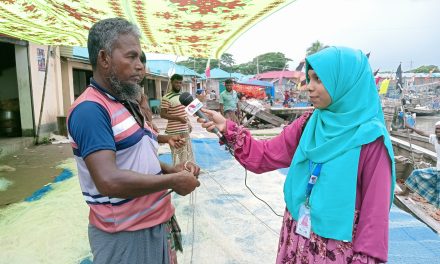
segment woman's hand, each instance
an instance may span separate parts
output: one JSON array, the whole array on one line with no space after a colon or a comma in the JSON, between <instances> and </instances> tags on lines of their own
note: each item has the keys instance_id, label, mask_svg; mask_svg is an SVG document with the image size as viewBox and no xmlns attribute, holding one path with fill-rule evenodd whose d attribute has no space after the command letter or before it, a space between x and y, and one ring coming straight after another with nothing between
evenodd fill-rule
<instances>
[{"instance_id":1,"label":"woman's hand","mask_svg":"<svg viewBox=\"0 0 440 264\"><path fill-rule=\"evenodd\" d=\"M218 112L210 110L204 109L202 107L201 111L209 118L209 121L201 118L197 118L197 122L201 123L201 126L210 132L216 127L223 134L226 130L226 119Z\"/></svg>"}]
</instances>

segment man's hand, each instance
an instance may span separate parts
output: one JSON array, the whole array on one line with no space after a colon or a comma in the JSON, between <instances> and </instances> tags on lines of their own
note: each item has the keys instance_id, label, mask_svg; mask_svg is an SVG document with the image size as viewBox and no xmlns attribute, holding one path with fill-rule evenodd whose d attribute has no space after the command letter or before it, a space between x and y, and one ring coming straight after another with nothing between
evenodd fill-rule
<instances>
[{"instance_id":1,"label":"man's hand","mask_svg":"<svg viewBox=\"0 0 440 264\"><path fill-rule=\"evenodd\" d=\"M200 167L192 162L188 161L187 162L176 165L173 169L178 175L175 180L175 184L172 189L180 195L186 195L193 191L197 187L201 185L197 178L200 172Z\"/></svg>"},{"instance_id":2,"label":"man's hand","mask_svg":"<svg viewBox=\"0 0 440 264\"><path fill-rule=\"evenodd\" d=\"M200 173L200 167L194 163L190 161L186 161L188 162L177 164L174 168L176 172L184 171L185 170L190 172L196 177L198 177Z\"/></svg>"},{"instance_id":3,"label":"man's hand","mask_svg":"<svg viewBox=\"0 0 440 264\"><path fill-rule=\"evenodd\" d=\"M178 121L180 121L182 123L187 123L188 121L187 117L186 116L184 117L178 117Z\"/></svg>"},{"instance_id":4,"label":"man's hand","mask_svg":"<svg viewBox=\"0 0 440 264\"><path fill-rule=\"evenodd\" d=\"M198 180L192 172L185 170L183 170L177 174L174 180L174 185L173 183L172 190L173 190L180 195L184 196L190 193L196 189L199 185L200 187L200 183Z\"/></svg>"},{"instance_id":5,"label":"man's hand","mask_svg":"<svg viewBox=\"0 0 440 264\"><path fill-rule=\"evenodd\" d=\"M169 136L168 143L171 147L176 148L180 148L184 146L186 142L186 139L183 137L179 135L172 135L174 136Z\"/></svg>"}]
</instances>

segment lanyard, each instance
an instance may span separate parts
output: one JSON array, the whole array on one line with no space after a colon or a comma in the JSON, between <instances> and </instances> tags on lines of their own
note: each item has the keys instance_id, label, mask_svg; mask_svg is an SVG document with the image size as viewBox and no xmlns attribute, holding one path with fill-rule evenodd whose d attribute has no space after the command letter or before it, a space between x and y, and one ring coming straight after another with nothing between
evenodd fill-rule
<instances>
[{"instance_id":1,"label":"lanyard","mask_svg":"<svg viewBox=\"0 0 440 264\"><path fill-rule=\"evenodd\" d=\"M144 123L145 125L145 118L140 109L140 108L139 104L126 100L120 100L114 96L110 94L105 90L99 86L93 78L91 78L90 82L90 86L105 94L110 97L114 100L122 104L133 117L139 126L143 129L145 128Z\"/></svg>"},{"instance_id":2,"label":"lanyard","mask_svg":"<svg viewBox=\"0 0 440 264\"><path fill-rule=\"evenodd\" d=\"M309 182L308 182L306 190L306 199L305 206L308 207L309 207L309 201L312 190L320 174L322 166L322 163L318 163L313 170L313 172L312 173L313 163L312 161L309 161L309 170L311 175L310 176Z\"/></svg>"}]
</instances>

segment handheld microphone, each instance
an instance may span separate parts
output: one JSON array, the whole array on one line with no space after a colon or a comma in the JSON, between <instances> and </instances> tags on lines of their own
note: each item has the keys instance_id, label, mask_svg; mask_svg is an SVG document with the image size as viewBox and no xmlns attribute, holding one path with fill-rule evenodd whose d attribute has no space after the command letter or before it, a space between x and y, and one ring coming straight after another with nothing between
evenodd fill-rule
<instances>
[{"instance_id":1,"label":"handheld microphone","mask_svg":"<svg viewBox=\"0 0 440 264\"><path fill-rule=\"evenodd\" d=\"M200 109L201 109L203 105L198 99L194 99L190 93L186 92L184 92L179 96L179 100L182 105L186 106L186 110L189 114L194 115L194 114L203 119L208 123L209 119ZM215 133L223 143L227 144L227 141L223 134L215 127L211 132Z\"/></svg>"}]
</instances>

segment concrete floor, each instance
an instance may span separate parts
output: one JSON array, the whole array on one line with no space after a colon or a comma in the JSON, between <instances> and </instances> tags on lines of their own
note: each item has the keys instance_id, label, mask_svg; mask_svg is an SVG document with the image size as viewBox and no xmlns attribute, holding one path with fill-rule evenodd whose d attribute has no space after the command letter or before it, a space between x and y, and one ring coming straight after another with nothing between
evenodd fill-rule
<instances>
[{"instance_id":1,"label":"concrete floor","mask_svg":"<svg viewBox=\"0 0 440 264\"><path fill-rule=\"evenodd\" d=\"M32 137L15 137L13 138L0 138L0 159L11 154L25 148L33 145L33 142L34 138Z\"/></svg>"}]
</instances>

